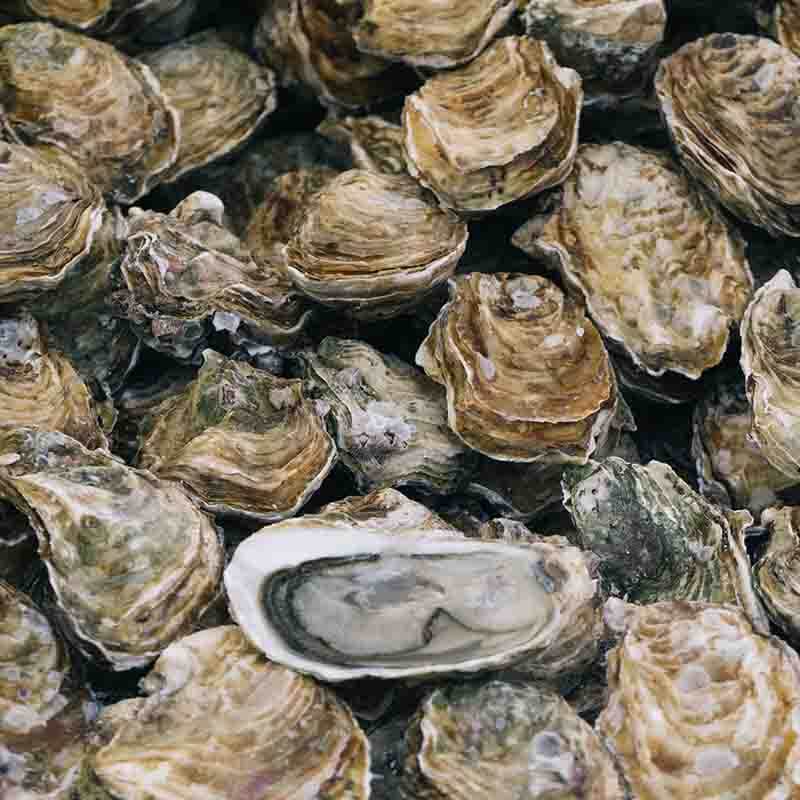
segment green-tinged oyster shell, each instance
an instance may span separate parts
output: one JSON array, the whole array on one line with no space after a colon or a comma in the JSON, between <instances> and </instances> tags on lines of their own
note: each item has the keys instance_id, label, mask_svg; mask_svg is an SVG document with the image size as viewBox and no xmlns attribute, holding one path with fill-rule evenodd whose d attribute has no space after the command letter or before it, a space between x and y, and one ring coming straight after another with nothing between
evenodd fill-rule
<instances>
[{"instance_id":1,"label":"green-tinged oyster shell","mask_svg":"<svg viewBox=\"0 0 800 800\"><path fill-rule=\"evenodd\" d=\"M348 116L344 117L330 116L317 127L317 132L329 139L347 146L351 153L355 168L375 171L388 174L406 174L405 154L403 147L403 131L401 126L390 122L378 115L369 115L360 117Z\"/></svg>"}]
</instances>

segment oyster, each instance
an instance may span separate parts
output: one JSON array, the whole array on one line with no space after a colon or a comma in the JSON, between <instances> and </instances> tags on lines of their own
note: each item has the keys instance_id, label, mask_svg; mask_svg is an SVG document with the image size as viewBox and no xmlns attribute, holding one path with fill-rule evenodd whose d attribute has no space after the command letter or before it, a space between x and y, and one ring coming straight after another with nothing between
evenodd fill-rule
<instances>
[{"instance_id":1,"label":"oyster","mask_svg":"<svg viewBox=\"0 0 800 800\"><path fill-rule=\"evenodd\" d=\"M564 503L578 532L579 545L599 555L601 572L613 593L627 597L633 602L648 603L663 600L699 600L740 605L758 631L769 631L765 614L754 592L750 567L744 545L744 531L753 521L749 512L723 510L709 503L696 493L666 464L654 460L644 466L629 464L615 456L566 471L563 480Z\"/></svg>"},{"instance_id":2,"label":"oyster","mask_svg":"<svg viewBox=\"0 0 800 800\"><path fill-rule=\"evenodd\" d=\"M562 294L556 285L539 276L502 273L491 275L475 273L455 278L450 285L451 298L434 323L417 354L417 363L436 381L446 386L450 428L469 446L494 459L509 461L585 462L613 421L617 400L616 384L612 367L601 338L579 304Z\"/></svg>"},{"instance_id":3,"label":"oyster","mask_svg":"<svg viewBox=\"0 0 800 800\"><path fill-rule=\"evenodd\" d=\"M406 174L405 154L403 147L403 130L401 126L392 123L377 115L369 115L360 117L329 117L318 126L317 131L327 138L347 146L351 152L353 163L356 168L397 175Z\"/></svg>"},{"instance_id":4,"label":"oyster","mask_svg":"<svg viewBox=\"0 0 800 800\"><path fill-rule=\"evenodd\" d=\"M277 102L274 74L269 70L258 65L244 53L231 46L216 31L205 31L154 52L142 56L142 61L150 68L157 79L167 100L178 112L181 132L177 160L162 179L173 180L188 171L204 165L229 153L244 143L276 108Z\"/></svg>"},{"instance_id":5,"label":"oyster","mask_svg":"<svg viewBox=\"0 0 800 800\"><path fill-rule=\"evenodd\" d=\"M222 566L222 550L214 527L176 486L160 481L148 472L132 470L102 450L90 451L63 434L28 428L0 428L0 500L7 501L26 514L35 529L54 593L78 647L88 656L101 655L116 671L147 665L171 641L187 632L214 598Z\"/></svg>"},{"instance_id":6,"label":"oyster","mask_svg":"<svg viewBox=\"0 0 800 800\"><path fill-rule=\"evenodd\" d=\"M745 800L796 797L800 789L800 740L797 729L800 712L800 662L795 652L777 639L757 634L745 616L736 608L702 603L672 602L627 608L623 624L626 630L620 645L609 655L610 702L599 718L595 728L612 748L634 796L643 800L696 797L711 800Z\"/></svg>"},{"instance_id":7,"label":"oyster","mask_svg":"<svg viewBox=\"0 0 800 800\"><path fill-rule=\"evenodd\" d=\"M286 518L296 513L320 485L336 461L336 447L315 407L303 394L300 382L274 377L270 373L225 358L210 350L205 350L203 364L195 380L174 398L169 398L153 411L153 422L143 439L138 464L165 479L180 481L205 510L270 522Z\"/></svg>"},{"instance_id":8,"label":"oyster","mask_svg":"<svg viewBox=\"0 0 800 800\"><path fill-rule=\"evenodd\" d=\"M794 113L794 88L800 79L800 59L788 50L765 38L724 33L711 35L688 44L661 62L655 81L655 88L668 129L685 168L703 184L735 215L776 235L800 236L800 190L797 179L800 169L800 156L795 145L797 124Z\"/></svg>"},{"instance_id":9,"label":"oyster","mask_svg":"<svg viewBox=\"0 0 800 800\"><path fill-rule=\"evenodd\" d=\"M590 800L622 800L626 796L612 758L593 730L556 694L533 685L494 681L475 686L470 684L448 686L436 690L427 698L406 735L408 750L400 796L404 800L427 798L439 800L465 800L472 798L503 800L571 800L578 797Z\"/></svg>"},{"instance_id":10,"label":"oyster","mask_svg":"<svg viewBox=\"0 0 800 800\"><path fill-rule=\"evenodd\" d=\"M107 447L108 443L98 421L97 410L88 389L65 357L55 352L47 352L36 321L29 313L0 320L0 416L4 425L34 426L63 432L90 448Z\"/></svg>"},{"instance_id":11,"label":"oyster","mask_svg":"<svg viewBox=\"0 0 800 800\"><path fill-rule=\"evenodd\" d=\"M8 504L0 502L0 580L6 581L15 586L24 586L37 570L36 543L36 537L25 516Z\"/></svg>"},{"instance_id":12,"label":"oyster","mask_svg":"<svg viewBox=\"0 0 800 800\"><path fill-rule=\"evenodd\" d=\"M467 226L431 204L418 184L407 176L385 175L362 170L351 170L338 175L309 200L286 250L287 266L290 276L299 289L319 303L347 311L360 319L378 319L395 315L420 302L428 292L453 274L467 243Z\"/></svg>"},{"instance_id":13,"label":"oyster","mask_svg":"<svg viewBox=\"0 0 800 800\"><path fill-rule=\"evenodd\" d=\"M565 184L559 206L550 216L533 218L515 233L513 242L532 256L541 257L560 272L569 287L584 297L589 315L609 342L650 375L660 376L669 371L694 379L721 360L727 348L730 327L740 321L752 292L753 282L746 259L744 241L703 193L697 192L667 156L618 142L606 145L584 145L579 149L574 169Z\"/></svg>"},{"instance_id":14,"label":"oyster","mask_svg":"<svg viewBox=\"0 0 800 800\"><path fill-rule=\"evenodd\" d=\"M179 124L177 113L164 98L157 81L146 66L123 55L110 45L45 23L22 23L0 28L0 95L2 106L0 121L8 134L20 142L51 144L67 152L79 162L90 179L115 202L130 203L149 191L175 160L178 152Z\"/></svg>"},{"instance_id":15,"label":"oyster","mask_svg":"<svg viewBox=\"0 0 800 800\"><path fill-rule=\"evenodd\" d=\"M741 364L746 380L746 389L752 411L753 423L751 435L765 457L772 465L795 481L800 480L800 407L797 402L797 394L800 389L800 371L797 358L798 334L800 315L800 291L788 271L782 270L757 291L744 316L741 326L742 349Z\"/></svg>"},{"instance_id":16,"label":"oyster","mask_svg":"<svg viewBox=\"0 0 800 800\"><path fill-rule=\"evenodd\" d=\"M403 114L404 142L408 171L435 194L442 206L466 213L487 212L561 183L570 172L577 148L579 112L583 98L579 74L557 64L546 44L522 37L508 37L498 40L469 65L431 77L420 90L406 98Z\"/></svg>"},{"instance_id":17,"label":"oyster","mask_svg":"<svg viewBox=\"0 0 800 800\"><path fill-rule=\"evenodd\" d=\"M774 13L774 24L778 38L781 44L797 55L800 55L800 0L778 0Z\"/></svg>"},{"instance_id":18,"label":"oyster","mask_svg":"<svg viewBox=\"0 0 800 800\"><path fill-rule=\"evenodd\" d=\"M232 613L250 640L273 660L331 682L369 676L389 678L468 672L513 664L515 670L532 677L549 677L579 670L594 658L596 647L596 588L587 554L569 545L539 541L527 546L466 539L427 512L389 489L329 506L319 513L277 523L247 538L238 547L224 577Z\"/></svg>"},{"instance_id":19,"label":"oyster","mask_svg":"<svg viewBox=\"0 0 800 800\"><path fill-rule=\"evenodd\" d=\"M237 626L223 626L195 633L167 647L141 685L147 695L106 709L114 737L91 758L90 766L97 782L115 797L131 798L156 797L167 800L190 797L265 800L272 798L325 798L329 800L366 800L369 796L369 753L366 738L349 711L331 691L311 679L268 661L248 643Z\"/></svg>"},{"instance_id":20,"label":"oyster","mask_svg":"<svg viewBox=\"0 0 800 800\"><path fill-rule=\"evenodd\" d=\"M365 492L391 487L410 486L438 493L448 493L456 490L466 480L474 461L469 451L447 427L447 411L444 391L419 371L394 356L382 354L364 342L326 337L316 350L300 353L306 385L331 407L340 457L354 476L359 490Z\"/></svg>"}]
</instances>

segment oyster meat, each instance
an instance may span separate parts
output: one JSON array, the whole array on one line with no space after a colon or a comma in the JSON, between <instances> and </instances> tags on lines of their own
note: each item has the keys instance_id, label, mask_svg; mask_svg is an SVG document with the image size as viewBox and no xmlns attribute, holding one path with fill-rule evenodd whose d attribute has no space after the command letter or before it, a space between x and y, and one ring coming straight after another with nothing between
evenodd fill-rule
<instances>
[{"instance_id":1,"label":"oyster meat","mask_svg":"<svg viewBox=\"0 0 800 800\"><path fill-rule=\"evenodd\" d=\"M340 118L333 116L329 117L318 126L317 131L327 138L347 146L351 152L353 163L356 168L391 174L402 175L407 173L403 145L403 130L401 126L388 121L376 114L359 117L348 116Z\"/></svg>"}]
</instances>

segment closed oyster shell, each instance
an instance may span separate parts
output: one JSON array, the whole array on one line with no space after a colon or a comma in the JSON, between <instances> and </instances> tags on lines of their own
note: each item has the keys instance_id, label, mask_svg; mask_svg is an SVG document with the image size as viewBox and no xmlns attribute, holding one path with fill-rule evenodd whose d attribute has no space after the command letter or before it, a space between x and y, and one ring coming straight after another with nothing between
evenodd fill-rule
<instances>
[{"instance_id":1,"label":"closed oyster shell","mask_svg":"<svg viewBox=\"0 0 800 800\"><path fill-rule=\"evenodd\" d=\"M380 319L398 314L421 301L428 292L453 274L467 243L467 226L431 204L418 184L407 176L385 175L362 170L351 170L338 175L311 198L286 249L287 266L290 276L299 289L319 303L344 310L361 319Z\"/></svg>"},{"instance_id":2,"label":"closed oyster shell","mask_svg":"<svg viewBox=\"0 0 800 800\"><path fill-rule=\"evenodd\" d=\"M20 141L55 145L75 158L102 192L117 202L130 203L146 193L174 162L178 153L179 127L177 113L166 100L150 70L141 63L123 55L110 45L45 23L24 23L0 28L0 97L2 101L2 124L11 136Z\"/></svg>"},{"instance_id":3,"label":"closed oyster shell","mask_svg":"<svg viewBox=\"0 0 800 800\"><path fill-rule=\"evenodd\" d=\"M586 462L612 421L618 396L612 367L601 338L579 304L562 294L556 285L539 276L502 273L491 275L475 273L455 278L450 285L451 301L443 308L417 354L416 360L433 380L446 385L450 428L469 446L494 459L508 461Z\"/></svg>"},{"instance_id":4,"label":"closed oyster shell","mask_svg":"<svg viewBox=\"0 0 800 800\"><path fill-rule=\"evenodd\" d=\"M721 360L727 348L730 327L741 319L754 286L746 258L744 241L707 197L695 189L667 156L619 142L605 145L584 145L579 149L574 169L565 183L559 207L546 218L535 217L515 233L513 243L531 255L542 258L559 271L570 288L584 297L589 315L612 346L619 349L650 375L662 376L667 370L694 379Z\"/></svg>"},{"instance_id":5,"label":"closed oyster shell","mask_svg":"<svg viewBox=\"0 0 800 800\"><path fill-rule=\"evenodd\" d=\"M538 541L528 546L465 539L423 508L389 489L327 507L319 514L276 523L247 538L238 547L224 577L232 613L250 640L273 660L331 682L369 676L391 678L467 672L514 664L514 669L530 676L545 677L577 670L593 660L596 648L596 589L587 555L575 547Z\"/></svg>"},{"instance_id":6,"label":"closed oyster shell","mask_svg":"<svg viewBox=\"0 0 800 800\"><path fill-rule=\"evenodd\" d=\"M778 38L781 44L797 55L800 55L800 2L796 0L778 0L774 12L774 24Z\"/></svg>"},{"instance_id":7,"label":"closed oyster shell","mask_svg":"<svg viewBox=\"0 0 800 800\"><path fill-rule=\"evenodd\" d=\"M611 756L593 730L556 694L533 685L495 681L476 686L469 684L447 686L436 690L427 698L407 733L408 754L399 796L405 800L572 800L579 797L588 800L622 800L626 796Z\"/></svg>"},{"instance_id":8,"label":"closed oyster shell","mask_svg":"<svg viewBox=\"0 0 800 800\"><path fill-rule=\"evenodd\" d=\"M564 504L577 530L579 545L599 555L601 572L613 593L639 603L650 603L662 600L697 600L740 605L758 631L768 632L768 625L764 611L754 592L750 567L744 545L744 531L753 521L749 512L723 510L709 503L691 489L667 464L652 460L645 466L630 464L615 456L566 471L563 480Z\"/></svg>"},{"instance_id":9,"label":"closed oyster shell","mask_svg":"<svg viewBox=\"0 0 800 800\"><path fill-rule=\"evenodd\" d=\"M175 397L168 399L153 411L154 421L143 440L138 463L162 478L181 482L205 510L270 522L294 515L317 489L336 461L336 447L315 407L303 394L300 381L285 380L243 363L229 360L207 349L197 378Z\"/></svg>"},{"instance_id":10,"label":"closed oyster shell","mask_svg":"<svg viewBox=\"0 0 800 800\"><path fill-rule=\"evenodd\" d=\"M608 678L612 694L595 727L614 752L634 796L643 800L666 800L679 797L701 797L710 800L743 800L796 797L800 787L798 720L800 716L800 662L795 652L777 639L756 633L744 614L736 608L702 603L670 602L628 608L624 638L609 656Z\"/></svg>"},{"instance_id":11,"label":"closed oyster shell","mask_svg":"<svg viewBox=\"0 0 800 800\"><path fill-rule=\"evenodd\" d=\"M178 112L181 133L177 159L162 180L173 180L188 171L204 165L231 152L245 142L277 107L277 100L274 74L225 41L216 31L205 31L154 52L143 55L141 60L153 71L167 100Z\"/></svg>"},{"instance_id":12,"label":"closed oyster shell","mask_svg":"<svg viewBox=\"0 0 800 800\"><path fill-rule=\"evenodd\" d=\"M311 392L330 404L340 457L354 476L359 490L365 492L391 487L410 486L438 493L454 492L465 481L475 460L468 449L447 427L447 409L444 391L422 373L394 356L382 354L364 342L326 337L316 350L300 353L305 381Z\"/></svg>"},{"instance_id":13,"label":"closed oyster shell","mask_svg":"<svg viewBox=\"0 0 800 800\"><path fill-rule=\"evenodd\" d=\"M403 143L403 130L401 126L388 121L376 114L358 117L347 116L342 118L330 116L318 126L317 131L327 138L345 145L349 148L356 168L388 174L402 175L407 173Z\"/></svg>"},{"instance_id":14,"label":"closed oyster shell","mask_svg":"<svg viewBox=\"0 0 800 800\"><path fill-rule=\"evenodd\" d=\"M570 172L577 148L579 111L583 97L579 74L557 64L546 44L521 37L508 37L498 40L469 65L431 77L420 90L406 98L403 114L404 142L408 171L435 194L442 206L466 213L488 212L561 183Z\"/></svg>"},{"instance_id":15,"label":"closed oyster shell","mask_svg":"<svg viewBox=\"0 0 800 800\"><path fill-rule=\"evenodd\" d=\"M103 450L90 451L63 434L28 428L0 428L0 497L27 515L39 538L39 550L46 564L52 588L78 647L92 658L98 653L117 671L143 666L152 661L169 642L189 631L215 596L222 566L222 550L213 525L176 486L159 480L147 472L130 469Z\"/></svg>"},{"instance_id":16,"label":"closed oyster shell","mask_svg":"<svg viewBox=\"0 0 800 800\"><path fill-rule=\"evenodd\" d=\"M687 44L661 63L654 83L664 118L683 164L692 175L703 184L735 215L776 235L800 236L800 192L797 177L800 172L800 156L796 147L796 120L794 114L794 88L800 79L800 59L788 50L765 38L724 33L711 35Z\"/></svg>"},{"instance_id":17,"label":"closed oyster shell","mask_svg":"<svg viewBox=\"0 0 800 800\"><path fill-rule=\"evenodd\" d=\"M91 767L98 782L115 797L140 798L156 796L163 800L227 798L239 800L267 800L273 798L314 798L364 800L369 797L369 753L366 738L343 703L330 691L309 678L268 661L248 643L237 626L222 626L192 634L167 647L141 685L147 697L128 701L112 739L91 758Z\"/></svg>"}]
</instances>

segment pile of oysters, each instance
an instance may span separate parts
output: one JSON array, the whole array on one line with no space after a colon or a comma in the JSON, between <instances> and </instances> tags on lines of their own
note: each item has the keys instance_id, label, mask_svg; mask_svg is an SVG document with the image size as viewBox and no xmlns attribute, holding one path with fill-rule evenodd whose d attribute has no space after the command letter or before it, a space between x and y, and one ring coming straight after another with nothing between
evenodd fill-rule
<instances>
[{"instance_id":1,"label":"pile of oysters","mask_svg":"<svg viewBox=\"0 0 800 800\"><path fill-rule=\"evenodd\" d=\"M0 799L19 800L794 800L800 788L800 0L0 0Z\"/></svg>"}]
</instances>

